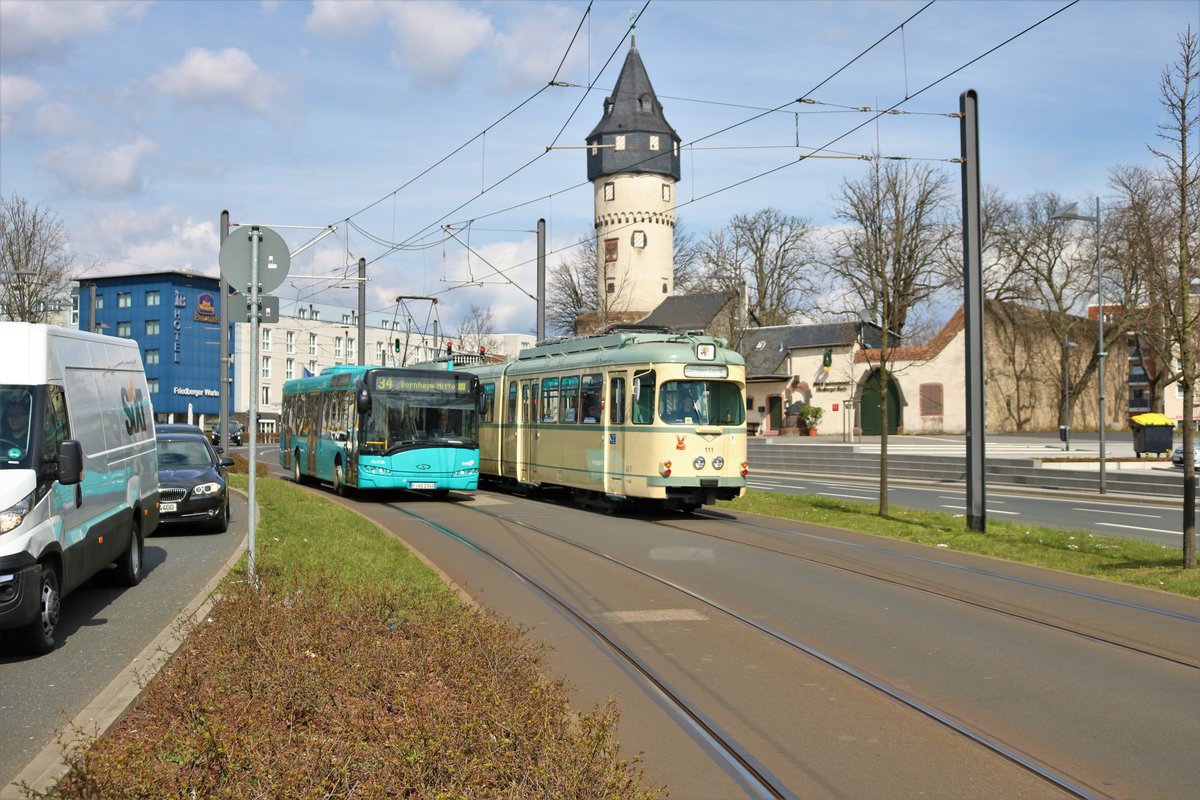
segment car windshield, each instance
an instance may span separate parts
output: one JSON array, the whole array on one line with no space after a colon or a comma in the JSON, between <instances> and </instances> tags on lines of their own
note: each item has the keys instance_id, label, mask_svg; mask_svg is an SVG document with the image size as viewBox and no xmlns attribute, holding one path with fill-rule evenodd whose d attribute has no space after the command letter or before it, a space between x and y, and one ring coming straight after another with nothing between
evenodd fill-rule
<instances>
[{"instance_id":1,"label":"car windshield","mask_svg":"<svg viewBox=\"0 0 1200 800\"><path fill-rule=\"evenodd\" d=\"M158 460L160 469L203 468L212 466L213 462L208 448L203 442L196 440L168 439L160 439L158 443Z\"/></svg>"}]
</instances>

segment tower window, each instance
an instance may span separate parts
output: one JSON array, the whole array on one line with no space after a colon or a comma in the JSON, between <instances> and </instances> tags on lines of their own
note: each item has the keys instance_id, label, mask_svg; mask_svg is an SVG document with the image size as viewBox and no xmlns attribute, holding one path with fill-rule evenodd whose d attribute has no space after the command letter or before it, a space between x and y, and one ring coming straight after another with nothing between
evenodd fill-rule
<instances>
[{"instance_id":1,"label":"tower window","mask_svg":"<svg viewBox=\"0 0 1200 800\"><path fill-rule=\"evenodd\" d=\"M605 262L616 262L618 259L618 239L613 238L605 240Z\"/></svg>"},{"instance_id":2,"label":"tower window","mask_svg":"<svg viewBox=\"0 0 1200 800\"><path fill-rule=\"evenodd\" d=\"M679 147L679 143L680 142L676 141L673 148L675 157L679 157L680 153Z\"/></svg>"},{"instance_id":3,"label":"tower window","mask_svg":"<svg viewBox=\"0 0 1200 800\"><path fill-rule=\"evenodd\" d=\"M656 135L651 135L649 138L649 149L652 151L658 151L660 148L660 137Z\"/></svg>"},{"instance_id":4,"label":"tower window","mask_svg":"<svg viewBox=\"0 0 1200 800\"><path fill-rule=\"evenodd\" d=\"M631 238L631 245L635 248L645 248L647 241L646 233L643 231L633 231Z\"/></svg>"},{"instance_id":5,"label":"tower window","mask_svg":"<svg viewBox=\"0 0 1200 800\"><path fill-rule=\"evenodd\" d=\"M626 135L616 135L614 139L614 150L618 151L622 151L626 149Z\"/></svg>"},{"instance_id":6,"label":"tower window","mask_svg":"<svg viewBox=\"0 0 1200 800\"><path fill-rule=\"evenodd\" d=\"M612 282L608 282L606 287L609 294L614 293L615 289L615 284Z\"/></svg>"},{"instance_id":7,"label":"tower window","mask_svg":"<svg viewBox=\"0 0 1200 800\"><path fill-rule=\"evenodd\" d=\"M662 285L662 293L667 294L668 292L668 285L665 281Z\"/></svg>"},{"instance_id":8,"label":"tower window","mask_svg":"<svg viewBox=\"0 0 1200 800\"><path fill-rule=\"evenodd\" d=\"M662 200L665 202L671 202L671 185L665 182L662 186Z\"/></svg>"},{"instance_id":9,"label":"tower window","mask_svg":"<svg viewBox=\"0 0 1200 800\"><path fill-rule=\"evenodd\" d=\"M604 185L604 201L613 201L615 198L615 184L612 182L606 182Z\"/></svg>"}]
</instances>

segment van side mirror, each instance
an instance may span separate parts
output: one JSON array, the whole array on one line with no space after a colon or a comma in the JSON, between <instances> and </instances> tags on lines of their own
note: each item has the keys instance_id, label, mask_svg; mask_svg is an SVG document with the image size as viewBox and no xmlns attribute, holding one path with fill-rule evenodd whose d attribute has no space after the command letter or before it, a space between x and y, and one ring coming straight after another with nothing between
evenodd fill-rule
<instances>
[{"instance_id":1,"label":"van side mirror","mask_svg":"<svg viewBox=\"0 0 1200 800\"><path fill-rule=\"evenodd\" d=\"M79 441L71 439L61 443L57 459L57 473L56 478L61 485L74 485L81 482L83 469L83 456L82 447Z\"/></svg>"},{"instance_id":2,"label":"van side mirror","mask_svg":"<svg viewBox=\"0 0 1200 800\"><path fill-rule=\"evenodd\" d=\"M219 462L222 467L230 467L235 465L234 459L227 457L222 457Z\"/></svg>"}]
</instances>

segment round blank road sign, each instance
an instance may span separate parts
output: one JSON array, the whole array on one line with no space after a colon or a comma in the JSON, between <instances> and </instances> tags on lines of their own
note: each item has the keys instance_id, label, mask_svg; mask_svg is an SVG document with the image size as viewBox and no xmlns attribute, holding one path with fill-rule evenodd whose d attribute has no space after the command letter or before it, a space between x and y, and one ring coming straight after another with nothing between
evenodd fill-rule
<instances>
[{"instance_id":1,"label":"round blank road sign","mask_svg":"<svg viewBox=\"0 0 1200 800\"><path fill-rule=\"evenodd\" d=\"M261 292L268 293L279 287L287 276L290 266L290 254L287 244L277 232L264 226L242 226L230 234L220 248L219 261L221 277L237 291L249 292L251 279L252 257L252 247L251 236L256 232L261 234L258 250L258 281Z\"/></svg>"}]
</instances>

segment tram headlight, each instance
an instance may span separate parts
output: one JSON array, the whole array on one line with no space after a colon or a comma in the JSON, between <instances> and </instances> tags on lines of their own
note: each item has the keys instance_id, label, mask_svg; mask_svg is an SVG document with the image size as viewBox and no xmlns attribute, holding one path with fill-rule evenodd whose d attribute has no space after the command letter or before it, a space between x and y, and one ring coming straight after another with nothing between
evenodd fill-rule
<instances>
[{"instance_id":1,"label":"tram headlight","mask_svg":"<svg viewBox=\"0 0 1200 800\"><path fill-rule=\"evenodd\" d=\"M706 461L703 456L696 456L693 461L693 465L694 469L698 471L703 469L705 465Z\"/></svg>"},{"instance_id":2,"label":"tram headlight","mask_svg":"<svg viewBox=\"0 0 1200 800\"><path fill-rule=\"evenodd\" d=\"M712 461L712 466L715 470L719 470L723 469L724 465L724 459L720 456L715 456Z\"/></svg>"},{"instance_id":3,"label":"tram headlight","mask_svg":"<svg viewBox=\"0 0 1200 800\"><path fill-rule=\"evenodd\" d=\"M672 462L668 460L659 463L659 470L660 474L664 477L670 477L672 470Z\"/></svg>"},{"instance_id":4,"label":"tram headlight","mask_svg":"<svg viewBox=\"0 0 1200 800\"><path fill-rule=\"evenodd\" d=\"M748 470L749 465L748 462L742 461L740 467L740 473L743 478L747 476L749 469Z\"/></svg>"}]
</instances>

